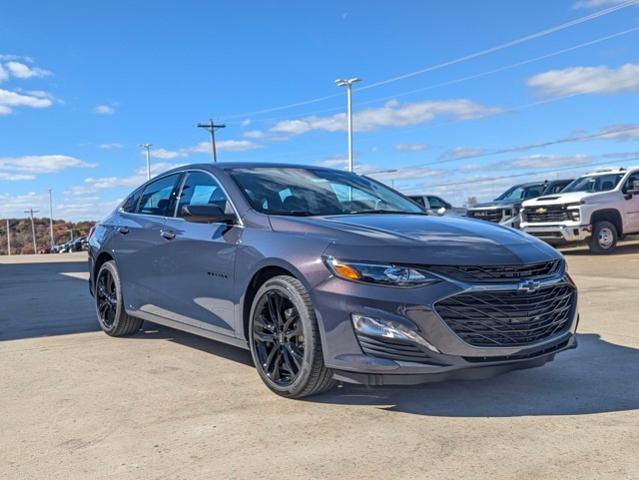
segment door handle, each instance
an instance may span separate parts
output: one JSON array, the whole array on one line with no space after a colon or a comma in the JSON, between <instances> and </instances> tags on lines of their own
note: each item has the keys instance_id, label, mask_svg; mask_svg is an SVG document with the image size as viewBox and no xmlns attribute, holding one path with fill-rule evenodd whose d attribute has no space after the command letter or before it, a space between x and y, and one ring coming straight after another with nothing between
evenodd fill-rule
<instances>
[{"instance_id":1,"label":"door handle","mask_svg":"<svg viewBox=\"0 0 639 480\"><path fill-rule=\"evenodd\" d=\"M119 233L123 235L124 235L128 234L130 230L129 229L128 227L119 227L118 230Z\"/></svg>"},{"instance_id":2,"label":"door handle","mask_svg":"<svg viewBox=\"0 0 639 480\"><path fill-rule=\"evenodd\" d=\"M168 240L172 240L176 236L175 232L174 232L170 230L165 230L161 231L161 236L166 239Z\"/></svg>"}]
</instances>

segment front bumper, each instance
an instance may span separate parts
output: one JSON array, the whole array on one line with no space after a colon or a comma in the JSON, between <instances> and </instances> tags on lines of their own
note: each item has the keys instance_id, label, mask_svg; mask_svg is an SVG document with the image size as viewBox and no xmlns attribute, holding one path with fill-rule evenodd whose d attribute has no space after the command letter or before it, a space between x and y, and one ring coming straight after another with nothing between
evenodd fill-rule
<instances>
[{"instance_id":1,"label":"front bumper","mask_svg":"<svg viewBox=\"0 0 639 480\"><path fill-rule=\"evenodd\" d=\"M555 224L540 225L523 223L522 230L529 234L547 242L557 244L565 243L582 242L588 239L592 233L592 229L590 225L583 225L577 224L573 225Z\"/></svg>"},{"instance_id":2,"label":"front bumper","mask_svg":"<svg viewBox=\"0 0 639 480\"><path fill-rule=\"evenodd\" d=\"M552 360L557 352L576 347L576 331L578 320L575 292L575 303L570 314L568 328L535 343L512 346L475 346L467 343L450 328L437 312L434 305L440 300L488 286L473 286L454 281L444 281L427 287L402 289L359 284L332 278L311 291L321 332L325 365L334 370L336 379L347 382L370 384L411 384L450 379L482 378L517 369L536 367ZM399 347L415 358L421 355L417 361L389 358L389 355L375 356L375 350L384 351L381 347L376 347L375 338L363 344L361 335L356 333L351 320L351 314L364 315L416 326L419 332L434 349L428 349L419 345ZM556 283L574 285L570 279L562 273L562 277L551 280ZM513 288L512 282L506 287L492 285L488 288Z\"/></svg>"}]
</instances>

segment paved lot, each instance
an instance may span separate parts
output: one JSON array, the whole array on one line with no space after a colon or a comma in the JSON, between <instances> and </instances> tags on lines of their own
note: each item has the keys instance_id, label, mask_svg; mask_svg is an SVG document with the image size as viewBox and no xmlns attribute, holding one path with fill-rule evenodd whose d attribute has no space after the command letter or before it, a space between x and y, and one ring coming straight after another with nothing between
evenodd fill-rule
<instances>
[{"instance_id":1,"label":"paved lot","mask_svg":"<svg viewBox=\"0 0 639 480\"><path fill-rule=\"evenodd\" d=\"M580 347L541 369L517 372L486 381L442 383L416 387L371 389L347 386L307 401L289 401L273 395L259 382L247 352L154 325L131 339L113 339L96 330L92 302L87 290L84 255L79 254L2 258L0 264L0 479L190 479L235 478L375 478L536 479L546 478L613 479L639 478L639 317L637 313L639 290L639 245L627 245L612 257L591 257L578 250L568 254L569 268L581 289Z\"/></svg>"}]
</instances>

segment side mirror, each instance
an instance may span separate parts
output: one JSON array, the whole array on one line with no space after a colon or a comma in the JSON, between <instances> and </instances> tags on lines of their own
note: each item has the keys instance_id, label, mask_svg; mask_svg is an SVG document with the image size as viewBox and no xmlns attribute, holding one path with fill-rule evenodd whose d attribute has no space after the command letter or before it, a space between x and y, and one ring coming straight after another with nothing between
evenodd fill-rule
<instances>
[{"instance_id":1,"label":"side mirror","mask_svg":"<svg viewBox=\"0 0 639 480\"><path fill-rule=\"evenodd\" d=\"M629 195L639 195L639 180L635 180L630 182L629 183L626 189L626 194Z\"/></svg>"},{"instance_id":2,"label":"side mirror","mask_svg":"<svg viewBox=\"0 0 639 480\"><path fill-rule=\"evenodd\" d=\"M436 212L438 216L443 216L445 214L446 210L446 208L442 207L440 207Z\"/></svg>"},{"instance_id":3,"label":"side mirror","mask_svg":"<svg viewBox=\"0 0 639 480\"><path fill-rule=\"evenodd\" d=\"M204 204L202 205L190 205L182 207L181 212L181 217L190 222L199 223L226 223L231 224L236 222L236 218L235 215L225 213L221 208L215 205Z\"/></svg>"}]
</instances>

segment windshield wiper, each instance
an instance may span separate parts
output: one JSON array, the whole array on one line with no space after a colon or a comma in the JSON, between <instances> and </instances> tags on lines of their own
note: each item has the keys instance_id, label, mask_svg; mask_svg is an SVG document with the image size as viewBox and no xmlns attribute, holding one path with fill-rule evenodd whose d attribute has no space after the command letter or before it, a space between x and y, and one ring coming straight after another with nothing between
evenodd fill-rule
<instances>
[{"instance_id":1,"label":"windshield wiper","mask_svg":"<svg viewBox=\"0 0 639 480\"><path fill-rule=\"evenodd\" d=\"M346 214L397 214L418 215L426 215L426 212L413 212L394 210L374 209L367 210L353 211Z\"/></svg>"}]
</instances>

